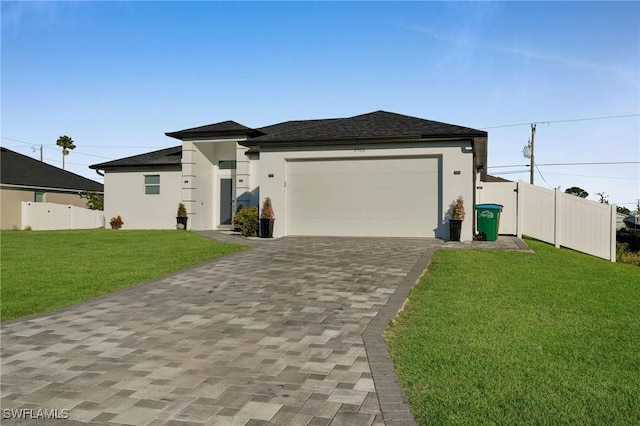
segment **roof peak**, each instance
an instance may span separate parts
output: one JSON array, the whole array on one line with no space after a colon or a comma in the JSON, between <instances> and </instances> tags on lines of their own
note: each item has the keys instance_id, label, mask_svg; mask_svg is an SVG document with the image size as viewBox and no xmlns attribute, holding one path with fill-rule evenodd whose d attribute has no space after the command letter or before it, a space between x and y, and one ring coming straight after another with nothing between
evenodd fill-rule
<instances>
[{"instance_id":1,"label":"roof peak","mask_svg":"<svg viewBox=\"0 0 640 426\"><path fill-rule=\"evenodd\" d=\"M247 136L256 130L231 120L227 120L221 122L195 127L173 132L166 132L165 135L178 139L183 140L190 137L204 137L227 136Z\"/></svg>"}]
</instances>

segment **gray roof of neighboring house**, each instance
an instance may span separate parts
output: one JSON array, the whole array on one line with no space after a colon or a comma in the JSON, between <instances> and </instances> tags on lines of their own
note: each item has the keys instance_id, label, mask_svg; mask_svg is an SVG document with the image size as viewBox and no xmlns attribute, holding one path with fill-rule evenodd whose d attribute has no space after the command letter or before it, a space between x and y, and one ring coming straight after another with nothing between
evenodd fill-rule
<instances>
[{"instance_id":1,"label":"gray roof of neighboring house","mask_svg":"<svg viewBox=\"0 0 640 426\"><path fill-rule=\"evenodd\" d=\"M12 185L28 187L47 188L66 190L90 191L103 192L104 188L103 184L24 155L0 146L0 183L6 185Z\"/></svg>"},{"instance_id":2,"label":"gray roof of neighboring house","mask_svg":"<svg viewBox=\"0 0 640 426\"><path fill-rule=\"evenodd\" d=\"M460 126L383 111L377 111L371 113L340 119L315 121L309 125L303 125L287 130L270 133L241 142L244 146L258 146L299 143L306 144L323 144L334 141L375 140L383 140L403 138L414 139L466 137L487 137L487 132Z\"/></svg>"},{"instance_id":3,"label":"gray roof of neighboring house","mask_svg":"<svg viewBox=\"0 0 640 426\"><path fill-rule=\"evenodd\" d=\"M513 182L509 180L501 177L500 177L487 174L485 179L483 180L486 182Z\"/></svg>"},{"instance_id":4,"label":"gray roof of neighboring house","mask_svg":"<svg viewBox=\"0 0 640 426\"><path fill-rule=\"evenodd\" d=\"M128 167L139 167L143 166L147 167L168 166L181 166L182 150L182 145L164 149L143 154L128 157L103 163L91 165L90 169L102 169Z\"/></svg>"}]
</instances>

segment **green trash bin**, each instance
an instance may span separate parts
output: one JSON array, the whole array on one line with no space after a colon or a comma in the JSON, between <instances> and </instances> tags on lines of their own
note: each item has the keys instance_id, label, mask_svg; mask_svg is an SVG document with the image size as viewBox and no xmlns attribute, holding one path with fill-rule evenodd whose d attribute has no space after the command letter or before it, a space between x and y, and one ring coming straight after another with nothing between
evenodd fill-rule
<instances>
[{"instance_id":1,"label":"green trash bin","mask_svg":"<svg viewBox=\"0 0 640 426\"><path fill-rule=\"evenodd\" d=\"M499 204L479 204L475 206L477 217L477 229L480 239L484 239L483 236L486 237L486 241L496 241L498 236L500 216L503 206Z\"/></svg>"}]
</instances>

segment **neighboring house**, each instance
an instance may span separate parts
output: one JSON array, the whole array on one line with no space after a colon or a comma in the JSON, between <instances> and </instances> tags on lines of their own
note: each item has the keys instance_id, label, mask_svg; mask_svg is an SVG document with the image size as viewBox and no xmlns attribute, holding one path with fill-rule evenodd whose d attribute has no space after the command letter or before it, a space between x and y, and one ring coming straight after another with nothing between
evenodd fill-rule
<instances>
[{"instance_id":1,"label":"neighboring house","mask_svg":"<svg viewBox=\"0 0 640 426\"><path fill-rule=\"evenodd\" d=\"M79 197L80 193L84 191L94 191L103 194L103 185L99 183L81 176L18 153L5 148L0 148L0 191L1 207L0 212L1 222L0 229L22 229L21 201L38 202L47 202L59 204L70 205L86 208L86 200Z\"/></svg>"},{"instance_id":2,"label":"neighboring house","mask_svg":"<svg viewBox=\"0 0 640 426\"><path fill-rule=\"evenodd\" d=\"M483 180L484 182L499 183L504 183L513 182L509 180L501 177L490 175L487 174L485 178Z\"/></svg>"},{"instance_id":3,"label":"neighboring house","mask_svg":"<svg viewBox=\"0 0 640 426\"><path fill-rule=\"evenodd\" d=\"M447 239L449 235L448 214L450 205L460 194L465 198L468 219L463 223L462 240L471 241L473 233L473 210L476 182L486 177L487 132L383 111L377 111L349 118L293 121L252 129L231 120L165 134L182 141L181 146L90 166L105 173L105 214L107 218L121 214L127 228L174 228L178 202L185 202L189 213L189 228L198 230L230 229L234 212L241 206L258 205L267 197L271 198L276 216L274 236L298 235L432 237Z\"/></svg>"}]
</instances>

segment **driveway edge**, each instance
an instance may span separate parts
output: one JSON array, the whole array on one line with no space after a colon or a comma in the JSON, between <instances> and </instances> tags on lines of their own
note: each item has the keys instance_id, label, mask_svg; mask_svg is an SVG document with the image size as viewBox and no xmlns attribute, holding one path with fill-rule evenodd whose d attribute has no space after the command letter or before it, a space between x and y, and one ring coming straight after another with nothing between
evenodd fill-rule
<instances>
[{"instance_id":1,"label":"driveway edge","mask_svg":"<svg viewBox=\"0 0 640 426\"><path fill-rule=\"evenodd\" d=\"M434 253L440 247L428 247L391 296L387 303L367 326L362 335L367 356L384 421L388 425L416 425L415 421L409 407L406 396L395 372L394 366L383 338L383 333L387 326L400 310L412 289L428 266Z\"/></svg>"}]
</instances>

